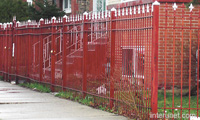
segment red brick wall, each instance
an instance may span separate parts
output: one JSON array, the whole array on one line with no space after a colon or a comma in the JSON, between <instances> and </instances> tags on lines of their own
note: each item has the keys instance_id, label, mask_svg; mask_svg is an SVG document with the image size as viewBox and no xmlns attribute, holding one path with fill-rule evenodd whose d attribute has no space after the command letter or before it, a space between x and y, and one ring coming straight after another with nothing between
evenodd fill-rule
<instances>
[{"instance_id":1,"label":"red brick wall","mask_svg":"<svg viewBox=\"0 0 200 120\"><path fill-rule=\"evenodd\" d=\"M173 85L173 81L174 80L174 85L180 87L181 83L181 57L182 33L182 29L165 28L165 21L166 17L165 16L166 14L165 3L161 3L160 8L160 25L159 23L160 28L159 33L160 34L159 38L159 85L160 87L164 86L165 74L165 66L166 68L166 79L168 88ZM182 8L185 10L184 17L183 27L185 27L183 30L183 57L182 80L183 86L188 86L189 84L189 64L190 36L190 28L189 30L190 24L190 12L188 8ZM198 33L197 29L193 29L192 31L191 29L191 39L192 43L191 52L191 81L194 86L196 74L196 59L197 41L197 37ZM182 14L181 3L177 3L178 7L176 11L176 15L175 24L176 27L182 27ZM167 17L167 27L173 27L174 25L174 19L172 15L174 15L174 11L172 7L173 5L172 3L168 3L168 15L171 15L171 17ZM198 26L198 19L200 6L196 6L193 10L193 15L196 16L192 18L192 22L191 27L194 27L193 28ZM173 38L175 38L175 47L173 47ZM166 51L165 50L165 40L167 44L167 47ZM165 52L166 52L166 62L166 67L165 64ZM173 75L173 68L174 68L174 74ZM173 65L173 59L174 61L174 67ZM175 48L175 50L172 49Z\"/></svg>"}]
</instances>

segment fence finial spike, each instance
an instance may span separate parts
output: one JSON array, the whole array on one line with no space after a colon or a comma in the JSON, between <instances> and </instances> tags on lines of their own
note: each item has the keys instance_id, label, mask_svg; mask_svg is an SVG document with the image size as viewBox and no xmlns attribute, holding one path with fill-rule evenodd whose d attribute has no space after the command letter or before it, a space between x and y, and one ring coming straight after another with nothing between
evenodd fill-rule
<instances>
[{"instance_id":1,"label":"fence finial spike","mask_svg":"<svg viewBox=\"0 0 200 120\"><path fill-rule=\"evenodd\" d=\"M145 13L145 8L143 4L142 9L142 13Z\"/></svg>"},{"instance_id":2,"label":"fence finial spike","mask_svg":"<svg viewBox=\"0 0 200 120\"><path fill-rule=\"evenodd\" d=\"M140 14L140 4L138 7L138 14Z\"/></svg>"},{"instance_id":3,"label":"fence finial spike","mask_svg":"<svg viewBox=\"0 0 200 120\"><path fill-rule=\"evenodd\" d=\"M110 10L112 11L116 11L116 9L114 7Z\"/></svg>"},{"instance_id":4,"label":"fence finial spike","mask_svg":"<svg viewBox=\"0 0 200 120\"><path fill-rule=\"evenodd\" d=\"M72 16L72 21L75 21L75 15Z\"/></svg>"},{"instance_id":5,"label":"fence finial spike","mask_svg":"<svg viewBox=\"0 0 200 120\"><path fill-rule=\"evenodd\" d=\"M126 15L128 15L128 6L126 9Z\"/></svg>"},{"instance_id":6,"label":"fence finial spike","mask_svg":"<svg viewBox=\"0 0 200 120\"><path fill-rule=\"evenodd\" d=\"M56 17L54 16L50 19L55 20L56 20Z\"/></svg>"},{"instance_id":7,"label":"fence finial spike","mask_svg":"<svg viewBox=\"0 0 200 120\"><path fill-rule=\"evenodd\" d=\"M44 21L44 19L42 18L38 21Z\"/></svg>"},{"instance_id":8,"label":"fence finial spike","mask_svg":"<svg viewBox=\"0 0 200 120\"><path fill-rule=\"evenodd\" d=\"M120 12L120 7L118 10L118 16L120 16L121 10Z\"/></svg>"},{"instance_id":9,"label":"fence finial spike","mask_svg":"<svg viewBox=\"0 0 200 120\"><path fill-rule=\"evenodd\" d=\"M176 4L176 3L174 3L173 8L175 11L178 7Z\"/></svg>"},{"instance_id":10,"label":"fence finial spike","mask_svg":"<svg viewBox=\"0 0 200 120\"><path fill-rule=\"evenodd\" d=\"M105 14L105 18L107 18L108 12L106 9Z\"/></svg>"},{"instance_id":11,"label":"fence finial spike","mask_svg":"<svg viewBox=\"0 0 200 120\"><path fill-rule=\"evenodd\" d=\"M132 14L132 8L131 6L129 10L131 11L129 12L131 16Z\"/></svg>"},{"instance_id":12,"label":"fence finial spike","mask_svg":"<svg viewBox=\"0 0 200 120\"><path fill-rule=\"evenodd\" d=\"M88 14L88 12L86 11L82 14L87 16Z\"/></svg>"},{"instance_id":13,"label":"fence finial spike","mask_svg":"<svg viewBox=\"0 0 200 120\"><path fill-rule=\"evenodd\" d=\"M67 15L65 15L62 17L67 19Z\"/></svg>"},{"instance_id":14,"label":"fence finial spike","mask_svg":"<svg viewBox=\"0 0 200 120\"><path fill-rule=\"evenodd\" d=\"M32 21L30 19L26 22L30 23Z\"/></svg>"},{"instance_id":15,"label":"fence finial spike","mask_svg":"<svg viewBox=\"0 0 200 120\"><path fill-rule=\"evenodd\" d=\"M87 20L88 13L87 11L83 13L84 17L85 15Z\"/></svg>"},{"instance_id":16,"label":"fence finial spike","mask_svg":"<svg viewBox=\"0 0 200 120\"><path fill-rule=\"evenodd\" d=\"M147 14L149 11L149 4L147 4Z\"/></svg>"},{"instance_id":17,"label":"fence finial spike","mask_svg":"<svg viewBox=\"0 0 200 120\"><path fill-rule=\"evenodd\" d=\"M156 1L151 5L159 5L161 4L157 1Z\"/></svg>"},{"instance_id":18,"label":"fence finial spike","mask_svg":"<svg viewBox=\"0 0 200 120\"><path fill-rule=\"evenodd\" d=\"M136 14L136 7L134 5L134 14Z\"/></svg>"},{"instance_id":19,"label":"fence finial spike","mask_svg":"<svg viewBox=\"0 0 200 120\"><path fill-rule=\"evenodd\" d=\"M95 19L98 19L98 12L95 12Z\"/></svg>"},{"instance_id":20,"label":"fence finial spike","mask_svg":"<svg viewBox=\"0 0 200 120\"><path fill-rule=\"evenodd\" d=\"M101 12L98 12L98 17L100 20L101 16Z\"/></svg>"},{"instance_id":21,"label":"fence finial spike","mask_svg":"<svg viewBox=\"0 0 200 120\"><path fill-rule=\"evenodd\" d=\"M115 16L117 16L117 12L116 7L115 9L114 7L110 10L115 12Z\"/></svg>"},{"instance_id":22,"label":"fence finial spike","mask_svg":"<svg viewBox=\"0 0 200 120\"><path fill-rule=\"evenodd\" d=\"M91 19L91 13L89 13L89 17L88 17L90 21Z\"/></svg>"},{"instance_id":23,"label":"fence finial spike","mask_svg":"<svg viewBox=\"0 0 200 120\"><path fill-rule=\"evenodd\" d=\"M101 17L104 18L104 12L102 10L102 14ZM116 13L116 12L115 11L115 13Z\"/></svg>"},{"instance_id":24,"label":"fence finial spike","mask_svg":"<svg viewBox=\"0 0 200 120\"><path fill-rule=\"evenodd\" d=\"M194 8L193 4L191 3L189 7L190 11L191 13Z\"/></svg>"},{"instance_id":25,"label":"fence finial spike","mask_svg":"<svg viewBox=\"0 0 200 120\"><path fill-rule=\"evenodd\" d=\"M80 14L78 14L78 16L77 20L80 21Z\"/></svg>"},{"instance_id":26,"label":"fence finial spike","mask_svg":"<svg viewBox=\"0 0 200 120\"><path fill-rule=\"evenodd\" d=\"M124 16L124 7L122 10L122 16Z\"/></svg>"}]
</instances>

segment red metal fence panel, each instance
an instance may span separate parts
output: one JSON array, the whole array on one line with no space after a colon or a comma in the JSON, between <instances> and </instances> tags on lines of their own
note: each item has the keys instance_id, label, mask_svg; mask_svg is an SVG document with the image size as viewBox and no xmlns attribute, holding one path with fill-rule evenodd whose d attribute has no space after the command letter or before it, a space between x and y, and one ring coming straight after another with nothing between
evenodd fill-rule
<instances>
[{"instance_id":1,"label":"red metal fence panel","mask_svg":"<svg viewBox=\"0 0 200 120\"><path fill-rule=\"evenodd\" d=\"M158 85L159 83L158 97L158 101L163 101L158 103L158 113L162 113L164 118L170 117L167 115L171 115L171 118L176 119L191 119L190 115L191 116L199 116L199 32L200 28L199 26L200 14L200 10L198 6L193 7L191 3L188 10L184 4L175 4L167 3L162 5L160 11L160 27L159 25L160 30L159 47L158 49L159 53L159 63L158 70L159 68L158 74L159 78Z\"/></svg>"},{"instance_id":2,"label":"red metal fence panel","mask_svg":"<svg viewBox=\"0 0 200 120\"><path fill-rule=\"evenodd\" d=\"M189 10L183 5L178 4L178 9L176 4L160 4L156 2L152 4L142 4L125 8L112 9L111 11L83 13L83 15L67 16L57 19L54 17L50 20L42 19L38 22L34 21L20 22L13 21L13 24L0 24L0 72L3 76L5 80L17 80L24 79L50 85L53 92L59 88L65 90L73 90L82 93L84 98L88 95L95 96L95 104L106 108L110 108L120 114L128 115L129 117L143 119L154 119L159 118L158 114L164 114L163 118L165 119L167 114L178 114L181 119L183 114L194 114L199 117L199 79L199 56L200 10L191 6ZM183 104L187 101L187 105Z\"/></svg>"}]
</instances>

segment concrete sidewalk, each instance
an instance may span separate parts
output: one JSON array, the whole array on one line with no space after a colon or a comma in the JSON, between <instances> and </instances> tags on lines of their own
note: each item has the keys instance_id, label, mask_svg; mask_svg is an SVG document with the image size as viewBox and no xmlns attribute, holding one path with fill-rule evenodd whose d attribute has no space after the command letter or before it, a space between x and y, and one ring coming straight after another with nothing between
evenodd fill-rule
<instances>
[{"instance_id":1,"label":"concrete sidewalk","mask_svg":"<svg viewBox=\"0 0 200 120\"><path fill-rule=\"evenodd\" d=\"M67 100L61 99L53 96L53 95L46 93L41 93L29 90L30 89L23 88L16 85L12 85L9 83L5 83L7 82L0 81L0 120L128 120L127 118L99 110L74 102Z\"/></svg>"}]
</instances>

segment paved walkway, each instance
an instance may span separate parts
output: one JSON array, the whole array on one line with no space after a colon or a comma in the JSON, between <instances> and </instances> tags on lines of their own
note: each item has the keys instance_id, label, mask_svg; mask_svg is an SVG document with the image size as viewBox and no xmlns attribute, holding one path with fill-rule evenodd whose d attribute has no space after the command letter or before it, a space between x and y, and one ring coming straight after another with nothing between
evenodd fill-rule
<instances>
[{"instance_id":1,"label":"paved walkway","mask_svg":"<svg viewBox=\"0 0 200 120\"><path fill-rule=\"evenodd\" d=\"M24 88L20 87L16 85L12 85L9 83L4 82L0 81L0 120L128 120L127 118L113 114L99 110L71 101L58 98L53 96L53 95L46 93L41 93L37 92Z\"/></svg>"}]
</instances>

